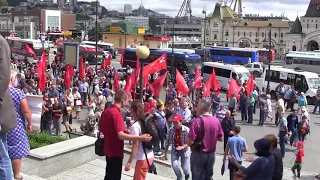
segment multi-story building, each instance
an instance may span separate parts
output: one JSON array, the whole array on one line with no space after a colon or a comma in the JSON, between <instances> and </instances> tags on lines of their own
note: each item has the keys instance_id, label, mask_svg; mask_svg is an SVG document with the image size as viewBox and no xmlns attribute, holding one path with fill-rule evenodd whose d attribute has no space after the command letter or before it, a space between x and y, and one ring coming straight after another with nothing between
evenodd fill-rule
<instances>
[{"instance_id":1,"label":"multi-story building","mask_svg":"<svg viewBox=\"0 0 320 180\"><path fill-rule=\"evenodd\" d=\"M131 16L125 16L125 20L130 21L128 22L132 22L139 25L139 26L144 28L147 29L149 28L149 18L147 17L137 16L139 17Z\"/></svg>"},{"instance_id":2,"label":"multi-story building","mask_svg":"<svg viewBox=\"0 0 320 180\"><path fill-rule=\"evenodd\" d=\"M69 0L69 6L76 7L78 6L78 0Z\"/></svg>"},{"instance_id":3,"label":"multi-story building","mask_svg":"<svg viewBox=\"0 0 320 180\"><path fill-rule=\"evenodd\" d=\"M132 14L132 6L129 4L125 4L124 7L124 13L127 14Z\"/></svg>"},{"instance_id":4,"label":"multi-story building","mask_svg":"<svg viewBox=\"0 0 320 180\"><path fill-rule=\"evenodd\" d=\"M1 14L0 17L0 32L3 33L3 32L8 33L12 32L13 27L12 24L11 18L11 14Z\"/></svg>"},{"instance_id":5,"label":"multi-story building","mask_svg":"<svg viewBox=\"0 0 320 180\"><path fill-rule=\"evenodd\" d=\"M298 16L296 19L291 30L287 35L286 38L286 50L289 51L308 51L319 50L320 40L320 8L319 10L320 5L320 1L314 0L310 0L310 2L307 10L305 15L299 19Z\"/></svg>"},{"instance_id":6,"label":"multi-story building","mask_svg":"<svg viewBox=\"0 0 320 180\"><path fill-rule=\"evenodd\" d=\"M73 14L66 14L59 10L55 10L35 9L37 10L16 11L12 12L11 19L13 26L13 31L17 33L19 37L30 38L37 38L41 32L56 30L63 31L61 30L66 30L74 28L76 24L76 16Z\"/></svg>"},{"instance_id":7,"label":"multi-story building","mask_svg":"<svg viewBox=\"0 0 320 180\"><path fill-rule=\"evenodd\" d=\"M65 5L66 1L64 0L57 0L58 6L61 7L65 7Z\"/></svg>"},{"instance_id":8,"label":"multi-story building","mask_svg":"<svg viewBox=\"0 0 320 180\"><path fill-rule=\"evenodd\" d=\"M276 53L284 54L286 50L285 34L289 32L291 27L290 22L283 17L279 18L265 18L259 17L241 18L241 15L238 14L225 4L217 3L213 12L212 15L202 22L202 36L201 40L205 38L206 46L221 46L238 47L265 48L269 48L269 33L271 30L271 48L278 52ZM202 46L205 44L202 42Z\"/></svg>"}]
</instances>

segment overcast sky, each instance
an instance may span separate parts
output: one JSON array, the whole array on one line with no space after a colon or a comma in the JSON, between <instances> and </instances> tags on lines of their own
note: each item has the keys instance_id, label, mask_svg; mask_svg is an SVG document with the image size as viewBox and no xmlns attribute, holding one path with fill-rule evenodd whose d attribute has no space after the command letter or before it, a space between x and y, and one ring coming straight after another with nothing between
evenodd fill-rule
<instances>
[{"instance_id":1,"label":"overcast sky","mask_svg":"<svg viewBox=\"0 0 320 180\"><path fill-rule=\"evenodd\" d=\"M301 16L305 15L310 0L243 0L243 14L257 14L261 15L268 16L272 13L279 16L283 13L291 20L295 19L297 15ZM171 16L176 16L182 4L183 0L143 0L143 4L145 8L149 8L155 11L160 13L164 13ZM123 11L124 4L132 4L133 9L137 9L141 3L141 0L121 0L123 1L115 0L100 0L101 4L105 6L108 10L112 10ZM191 0L192 14L196 16L204 16L201 14L204 5L206 5L208 13L213 11L215 4L218 0ZM228 0L228 4L229 6L232 0Z\"/></svg>"}]
</instances>

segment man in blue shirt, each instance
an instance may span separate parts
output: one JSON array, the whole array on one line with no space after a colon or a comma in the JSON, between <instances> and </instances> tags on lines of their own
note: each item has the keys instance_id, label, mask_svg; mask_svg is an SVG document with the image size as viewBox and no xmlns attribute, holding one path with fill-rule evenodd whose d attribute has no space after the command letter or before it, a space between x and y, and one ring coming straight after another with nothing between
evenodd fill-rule
<instances>
[{"instance_id":1,"label":"man in blue shirt","mask_svg":"<svg viewBox=\"0 0 320 180\"><path fill-rule=\"evenodd\" d=\"M297 136L298 119L297 114L296 116L297 111L295 109L291 114L287 116L287 128L290 133L291 131L290 142L291 147Z\"/></svg>"},{"instance_id":2,"label":"man in blue shirt","mask_svg":"<svg viewBox=\"0 0 320 180\"><path fill-rule=\"evenodd\" d=\"M234 136L229 138L227 144L224 154L223 163L225 162L227 156L230 155L234 156L236 160L239 164L242 164L243 158L243 152L248 152L248 147L244 138L239 135L241 130L242 129L238 126L235 126L233 132L234 132ZM230 180L233 180L235 175L235 174L238 170L237 166L229 162L228 167L230 171Z\"/></svg>"}]
</instances>

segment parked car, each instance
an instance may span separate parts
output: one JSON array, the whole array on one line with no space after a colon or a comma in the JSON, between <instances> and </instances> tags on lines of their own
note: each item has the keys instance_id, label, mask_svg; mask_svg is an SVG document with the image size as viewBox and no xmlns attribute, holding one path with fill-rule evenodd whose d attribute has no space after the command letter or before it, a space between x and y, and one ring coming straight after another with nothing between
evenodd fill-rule
<instances>
[{"instance_id":1,"label":"parked car","mask_svg":"<svg viewBox=\"0 0 320 180\"><path fill-rule=\"evenodd\" d=\"M264 67L263 63L259 62L255 62L253 63L249 63L245 65L246 69L252 74L256 77L260 77L263 73L264 71Z\"/></svg>"}]
</instances>

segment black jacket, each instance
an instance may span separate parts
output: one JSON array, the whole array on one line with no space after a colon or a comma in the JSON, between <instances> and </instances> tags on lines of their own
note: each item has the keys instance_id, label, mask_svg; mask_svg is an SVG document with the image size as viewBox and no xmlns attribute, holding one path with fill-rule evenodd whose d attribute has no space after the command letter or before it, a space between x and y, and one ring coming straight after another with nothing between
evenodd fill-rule
<instances>
[{"instance_id":1,"label":"black jacket","mask_svg":"<svg viewBox=\"0 0 320 180\"><path fill-rule=\"evenodd\" d=\"M224 133L224 137L230 137L233 135L230 136L229 133L231 130L232 132L235 126L235 121L233 117L230 117L230 120L227 120L226 116L221 122L221 125Z\"/></svg>"}]
</instances>

